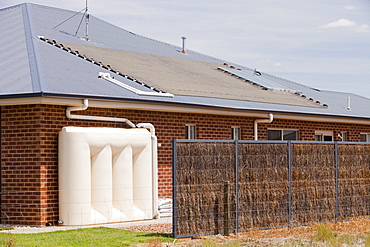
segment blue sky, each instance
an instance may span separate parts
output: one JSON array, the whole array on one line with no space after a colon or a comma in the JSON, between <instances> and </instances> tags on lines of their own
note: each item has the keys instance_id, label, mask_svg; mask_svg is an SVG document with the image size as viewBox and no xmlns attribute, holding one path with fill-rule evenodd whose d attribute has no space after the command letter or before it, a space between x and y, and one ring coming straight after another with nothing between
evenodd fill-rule
<instances>
[{"instance_id":1,"label":"blue sky","mask_svg":"<svg viewBox=\"0 0 370 247\"><path fill-rule=\"evenodd\" d=\"M186 48L223 59L307 85L321 89L356 93L370 98L370 0L311 0L307 1L285 0L235 0L231 1L209 0L134 0L88 0L89 13L108 22L138 34L169 43L181 46L181 36L187 36ZM33 3L79 11L85 7L85 0L65 0L61 1L41 0L34 0ZM9 7L23 2L14 0L1 0L0 8Z\"/></svg>"}]
</instances>

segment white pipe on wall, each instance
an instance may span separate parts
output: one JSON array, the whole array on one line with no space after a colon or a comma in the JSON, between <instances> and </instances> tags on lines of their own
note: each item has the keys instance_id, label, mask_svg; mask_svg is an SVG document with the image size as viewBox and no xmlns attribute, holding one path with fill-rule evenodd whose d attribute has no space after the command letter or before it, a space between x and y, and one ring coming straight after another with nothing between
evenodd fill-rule
<instances>
[{"instance_id":1,"label":"white pipe on wall","mask_svg":"<svg viewBox=\"0 0 370 247\"><path fill-rule=\"evenodd\" d=\"M132 122L125 118L104 117L97 116L79 115L72 115L71 112L73 111L86 110L88 107L88 99L84 99L83 101L83 105L81 106L71 107L67 108L66 112L66 116L71 119L91 120L105 121L116 122L121 122L126 123L132 128L136 128L136 125L132 123Z\"/></svg>"},{"instance_id":2,"label":"white pipe on wall","mask_svg":"<svg viewBox=\"0 0 370 247\"><path fill-rule=\"evenodd\" d=\"M258 123L271 123L273 120L273 114L271 113L268 114L269 118L270 119L256 119L254 122L254 140L258 140Z\"/></svg>"},{"instance_id":3,"label":"white pipe on wall","mask_svg":"<svg viewBox=\"0 0 370 247\"><path fill-rule=\"evenodd\" d=\"M154 128L153 124L149 123L140 123L135 126L138 128L146 128L150 130L152 137L156 136L155 135L155 126Z\"/></svg>"},{"instance_id":4,"label":"white pipe on wall","mask_svg":"<svg viewBox=\"0 0 370 247\"><path fill-rule=\"evenodd\" d=\"M153 124L149 123L140 123L136 126L139 128L145 128L149 129L151 133L152 145L152 166L153 182L154 184L152 188L153 188L153 195L158 195L158 168L157 149L158 145L157 142L157 138L155 135L155 128ZM154 197L153 203L154 215L155 218L158 218L159 214L158 208L157 205L157 197Z\"/></svg>"}]
</instances>

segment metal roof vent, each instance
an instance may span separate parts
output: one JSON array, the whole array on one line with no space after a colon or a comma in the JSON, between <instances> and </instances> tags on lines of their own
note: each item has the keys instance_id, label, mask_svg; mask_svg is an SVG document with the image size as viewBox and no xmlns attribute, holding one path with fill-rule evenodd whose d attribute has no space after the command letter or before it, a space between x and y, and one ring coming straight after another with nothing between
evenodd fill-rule
<instances>
[{"instance_id":1,"label":"metal roof vent","mask_svg":"<svg viewBox=\"0 0 370 247\"><path fill-rule=\"evenodd\" d=\"M180 37L182 38L182 49L181 53L186 54L187 54L185 46L185 43L186 37L182 36L184 37Z\"/></svg>"},{"instance_id":2,"label":"metal roof vent","mask_svg":"<svg viewBox=\"0 0 370 247\"><path fill-rule=\"evenodd\" d=\"M351 101L350 96L348 96L347 101L347 108L345 109L350 110L351 110Z\"/></svg>"}]
</instances>

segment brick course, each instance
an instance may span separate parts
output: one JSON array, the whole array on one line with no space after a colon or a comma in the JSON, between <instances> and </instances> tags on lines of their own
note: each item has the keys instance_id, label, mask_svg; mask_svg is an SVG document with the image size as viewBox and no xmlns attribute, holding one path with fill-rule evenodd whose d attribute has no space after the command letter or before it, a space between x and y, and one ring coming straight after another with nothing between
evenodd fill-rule
<instances>
[{"instance_id":1,"label":"brick course","mask_svg":"<svg viewBox=\"0 0 370 247\"><path fill-rule=\"evenodd\" d=\"M58 134L62 127L68 126L121 128L128 126L122 123L81 120L70 120L65 116L66 106L48 105L35 105L1 106L1 215L2 223L28 225L44 225L48 222L56 222L58 218ZM253 140L253 123L255 119L250 117L213 115L186 113L177 113L131 110L97 108L90 108L77 114L83 114L110 117L124 117L130 119L133 123L150 122L156 127L156 134L161 145L158 149L158 172L159 186L158 191L160 197L171 197L172 191L171 187L172 139L183 139L185 135L185 124L196 124L198 139L231 139L231 126L239 126L241 130L241 138L247 140ZM282 129L294 129L299 130L300 140L314 141L315 130L327 130L334 131L334 140L339 141L337 134L344 132L348 132L348 141L359 141L361 132L370 133L370 127L366 125L287 120L274 119L271 124L261 123L258 126L260 140L267 140L267 128Z\"/></svg>"}]
</instances>

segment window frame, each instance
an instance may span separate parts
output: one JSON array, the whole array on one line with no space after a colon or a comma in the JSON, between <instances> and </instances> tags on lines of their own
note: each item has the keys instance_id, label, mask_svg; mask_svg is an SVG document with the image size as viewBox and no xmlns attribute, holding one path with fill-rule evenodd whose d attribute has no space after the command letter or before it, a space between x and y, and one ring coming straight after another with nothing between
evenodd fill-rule
<instances>
[{"instance_id":1,"label":"window frame","mask_svg":"<svg viewBox=\"0 0 370 247\"><path fill-rule=\"evenodd\" d=\"M360 142L370 142L370 133L360 133ZM365 135L366 140L364 141L361 140L361 136L362 136Z\"/></svg>"},{"instance_id":2,"label":"window frame","mask_svg":"<svg viewBox=\"0 0 370 247\"><path fill-rule=\"evenodd\" d=\"M320 141L324 142L328 141L331 142L329 141L334 141L334 135L333 131L316 130L315 131L315 141ZM331 140L325 140L325 137L331 137Z\"/></svg>"},{"instance_id":3,"label":"window frame","mask_svg":"<svg viewBox=\"0 0 370 247\"><path fill-rule=\"evenodd\" d=\"M241 128L238 126L232 126L231 129L231 139L234 140L241 140Z\"/></svg>"},{"instance_id":4,"label":"window frame","mask_svg":"<svg viewBox=\"0 0 370 247\"><path fill-rule=\"evenodd\" d=\"M292 131L296 133L295 138L296 136L295 140L299 141L299 130L295 129L267 129L267 138L269 140L277 140L275 139L269 139L269 134L268 132L271 131L280 131L280 140L283 141L288 141L288 139L284 139L284 131ZM291 140L290 138L289 140Z\"/></svg>"},{"instance_id":5,"label":"window frame","mask_svg":"<svg viewBox=\"0 0 370 247\"><path fill-rule=\"evenodd\" d=\"M338 136L341 140L343 142L347 142L348 140L348 132L341 132Z\"/></svg>"},{"instance_id":6,"label":"window frame","mask_svg":"<svg viewBox=\"0 0 370 247\"><path fill-rule=\"evenodd\" d=\"M192 124L185 124L185 139L196 139L196 125Z\"/></svg>"}]
</instances>

